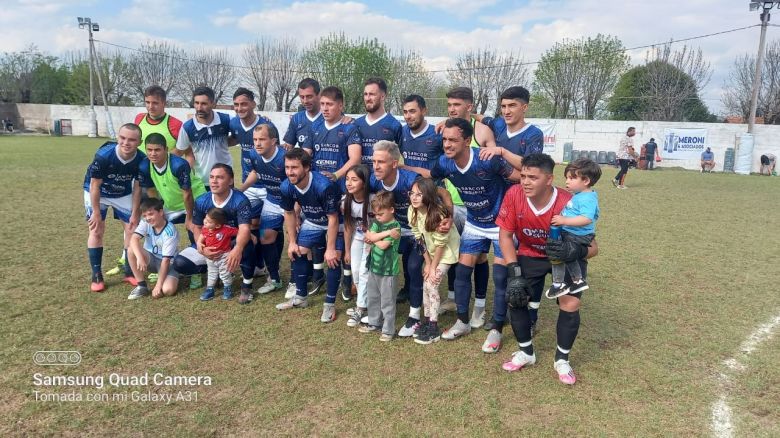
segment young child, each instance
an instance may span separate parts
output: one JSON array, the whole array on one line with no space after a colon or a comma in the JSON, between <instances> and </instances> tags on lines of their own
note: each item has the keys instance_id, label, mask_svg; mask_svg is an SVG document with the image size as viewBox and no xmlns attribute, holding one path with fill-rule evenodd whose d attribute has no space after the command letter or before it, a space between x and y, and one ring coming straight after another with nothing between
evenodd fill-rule
<instances>
[{"instance_id":1,"label":"young child","mask_svg":"<svg viewBox=\"0 0 780 438\"><path fill-rule=\"evenodd\" d=\"M396 284L396 276L399 272L398 251L400 240L400 225L394 218L394 201L392 193L385 191L377 193L371 204L375 220L371 225L370 230L365 233L365 241L371 245L370 254L368 258L368 277L366 287L366 299L368 318L368 324L360 326L358 330L362 333L371 333L381 329L380 341L391 341L395 333L395 320L397 291Z\"/></svg>"},{"instance_id":2,"label":"young child","mask_svg":"<svg viewBox=\"0 0 780 438\"><path fill-rule=\"evenodd\" d=\"M561 239L583 245L588 247L595 236L595 225L599 215L598 195L592 188L597 182L601 176L601 169L598 164L588 158L580 158L568 164L564 171L566 179L566 189L573 193L573 197L566 205L560 215L552 216L551 226L562 226ZM552 263L553 285L545 292L548 298L553 299L563 295L581 292L589 288L581 273L580 260L574 260L563 263ZM567 270L571 278L571 284L564 284Z\"/></svg>"},{"instance_id":3,"label":"young child","mask_svg":"<svg viewBox=\"0 0 780 438\"><path fill-rule=\"evenodd\" d=\"M426 345L438 341L441 335L441 331L437 324L440 300L438 289L444 273L448 272L449 268L458 261L459 253L459 237L456 227L451 227L446 235L435 231L442 220L450 217L449 212L442 202L434 182L429 178L416 180L409 194L410 204L408 211L409 224L415 237L419 242L421 238L424 243L424 254L425 264L423 272L424 282L423 287L424 321L418 330L415 343Z\"/></svg>"},{"instance_id":4,"label":"young child","mask_svg":"<svg viewBox=\"0 0 780 438\"><path fill-rule=\"evenodd\" d=\"M349 317L347 324L350 328L359 326L361 320L366 314L366 285L368 277L366 262L369 252L369 245L365 245L365 233L368 228L368 215L370 208L369 202L372 198L369 194L369 172L367 167L363 165L355 165L347 171L345 178L346 194L343 201L342 210L344 218L344 234L345 242L350 243L350 250L345 252L344 258L345 264L351 265L355 284L357 291L356 307L347 310Z\"/></svg>"},{"instance_id":5,"label":"young child","mask_svg":"<svg viewBox=\"0 0 780 438\"><path fill-rule=\"evenodd\" d=\"M145 277L146 272L158 273L158 280L151 294L153 298L175 295L179 280L177 272L173 267L172 261L177 254L179 239L178 233L174 225L166 219L163 200L155 198L146 198L140 204L140 209L143 219L136 228L130 239L128 253L128 260L137 284L128 296L128 300L134 300L150 294ZM140 243L143 238L143 247Z\"/></svg>"},{"instance_id":6,"label":"young child","mask_svg":"<svg viewBox=\"0 0 780 438\"><path fill-rule=\"evenodd\" d=\"M216 281L220 278L224 286L222 300L228 300L232 298L232 288L233 274L227 268L227 258L230 251L232 238L238 234L238 229L224 224L228 221L225 212L220 208L215 207L208 210L204 222L198 242L198 251L202 253L203 248L209 248L219 255L216 259L206 258L208 271L207 278L207 286L200 298L201 301L208 301L214 298Z\"/></svg>"}]
</instances>

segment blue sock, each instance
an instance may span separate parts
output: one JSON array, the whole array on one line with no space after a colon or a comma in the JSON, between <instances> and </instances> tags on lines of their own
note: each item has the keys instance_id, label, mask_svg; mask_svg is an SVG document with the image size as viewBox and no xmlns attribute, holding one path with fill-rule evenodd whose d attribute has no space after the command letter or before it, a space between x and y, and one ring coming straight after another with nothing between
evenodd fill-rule
<instances>
[{"instance_id":1,"label":"blue sock","mask_svg":"<svg viewBox=\"0 0 780 438\"><path fill-rule=\"evenodd\" d=\"M325 275L324 270L324 255L325 247L316 247L312 249L312 262L314 266L312 276L312 281L315 282L319 281L323 279Z\"/></svg>"},{"instance_id":2,"label":"blue sock","mask_svg":"<svg viewBox=\"0 0 780 438\"><path fill-rule=\"evenodd\" d=\"M285 253L284 242L284 234L283 230L279 229L281 230L277 230L277 237L275 242L277 249L278 253L280 256Z\"/></svg>"},{"instance_id":3,"label":"blue sock","mask_svg":"<svg viewBox=\"0 0 780 438\"><path fill-rule=\"evenodd\" d=\"M307 296L307 284L311 269L311 263L306 256L297 256L292 262L292 269L296 287L296 292L299 297L304 298Z\"/></svg>"},{"instance_id":4,"label":"blue sock","mask_svg":"<svg viewBox=\"0 0 780 438\"><path fill-rule=\"evenodd\" d=\"M487 298L487 291L489 279L489 265L487 261L485 262L476 264L474 268L474 278L475 298L482 299Z\"/></svg>"},{"instance_id":5,"label":"blue sock","mask_svg":"<svg viewBox=\"0 0 780 438\"><path fill-rule=\"evenodd\" d=\"M255 251L255 260L257 268L262 269L265 265L264 260L264 256L262 250L261 238L263 234L264 229L253 230L253 234L257 237L257 243L254 247Z\"/></svg>"},{"instance_id":6,"label":"blue sock","mask_svg":"<svg viewBox=\"0 0 780 438\"><path fill-rule=\"evenodd\" d=\"M340 283L341 278L341 267L340 262L338 265L332 268L329 267L327 271L327 291L325 299L325 302L330 304L335 303L336 297Z\"/></svg>"},{"instance_id":7,"label":"blue sock","mask_svg":"<svg viewBox=\"0 0 780 438\"><path fill-rule=\"evenodd\" d=\"M275 281L280 281L279 270L280 255L278 252L276 243L272 243L268 244L258 244L262 254L262 258L267 266L270 278Z\"/></svg>"},{"instance_id":8,"label":"blue sock","mask_svg":"<svg viewBox=\"0 0 780 438\"><path fill-rule=\"evenodd\" d=\"M93 276L101 274L102 266L103 247L96 248L88 248L88 255L93 275Z\"/></svg>"},{"instance_id":9,"label":"blue sock","mask_svg":"<svg viewBox=\"0 0 780 438\"><path fill-rule=\"evenodd\" d=\"M458 263L456 269L455 289L457 312L462 322L467 323L469 322L469 314L468 316L471 293L471 278L474 268Z\"/></svg>"},{"instance_id":10,"label":"blue sock","mask_svg":"<svg viewBox=\"0 0 780 438\"><path fill-rule=\"evenodd\" d=\"M138 287L144 288L148 288L147 285L146 281L139 281L137 284Z\"/></svg>"},{"instance_id":11,"label":"blue sock","mask_svg":"<svg viewBox=\"0 0 780 438\"><path fill-rule=\"evenodd\" d=\"M493 264L494 289L493 318L499 327L495 327L500 331L506 318L507 305L506 300L506 292L508 271L505 265Z\"/></svg>"}]
</instances>

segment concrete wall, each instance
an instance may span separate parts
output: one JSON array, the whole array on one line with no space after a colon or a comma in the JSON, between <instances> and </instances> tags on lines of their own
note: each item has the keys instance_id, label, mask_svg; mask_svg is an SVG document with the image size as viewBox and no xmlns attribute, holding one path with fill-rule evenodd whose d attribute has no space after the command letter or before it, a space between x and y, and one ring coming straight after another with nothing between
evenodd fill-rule
<instances>
[{"instance_id":1,"label":"concrete wall","mask_svg":"<svg viewBox=\"0 0 780 438\"><path fill-rule=\"evenodd\" d=\"M575 150L617 151L618 145L628 126L635 126L637 133L635 142L638 153L640 146L653 137L662 148L664 128L702 128L707 130L708 142L715 154L718 169L722 171L726 149L737 146L739 135L747 131L747 124L715 124L699 123L598 121L584 120L530 119L530 123L555 125L556 147L550 153L556 161L562 161L564 143L572 142ZM72 123L73 135L87 135L89 131L89 107L83 106L32 104L16 104L26 129L53 131L54 119L70 119ZM780 125L756 125L752 171L757 172L760 166L759 158L763 153L771 152L780 157ZM115 129L127 122L133 121L136 114L145 111L143 107L109 107ZM279 127L281 137L286 130L291 113L275 112L263 112ZM682 167L688 169L699 169L699 160L664 160L657 164L661 167ZM170 108L167 112L183 121L193 117L194 112L191 108ZM100 136L107 136L106 116L102 107L96 107L98 122L98 132ZM443 118L430 118L429 121L435 123ZM224 111L232 115L233 111Z\"/></svg>"}]
</instances>

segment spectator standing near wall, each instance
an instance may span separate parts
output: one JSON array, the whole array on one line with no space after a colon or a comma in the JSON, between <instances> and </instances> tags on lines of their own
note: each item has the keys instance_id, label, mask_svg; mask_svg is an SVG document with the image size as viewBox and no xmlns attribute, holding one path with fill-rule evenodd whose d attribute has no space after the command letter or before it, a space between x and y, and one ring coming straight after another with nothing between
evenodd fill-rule
<instances>
[{"instance_id":1,"label":"spectator standing near wall","mask_svg":"<svg viewBox=\"0 0 780 438\"><path fill-rule=\"evenodd\" d=\"M612 182L614 186L620 189L624 189L628 188L624 185L626 174L627 174L630 162L634 159L636 153L634 149L633 137L635 136L635 127L629 127L624 138L622 138L616 155L620 169L620 170Z\"/></svg>"}]
</instances>

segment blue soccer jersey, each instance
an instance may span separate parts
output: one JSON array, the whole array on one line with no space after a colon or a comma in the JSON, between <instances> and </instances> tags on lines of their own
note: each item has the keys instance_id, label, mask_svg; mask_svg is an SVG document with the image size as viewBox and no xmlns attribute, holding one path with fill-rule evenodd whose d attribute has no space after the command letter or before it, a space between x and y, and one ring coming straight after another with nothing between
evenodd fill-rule
<instances>
[{"instance_id":1,"label":"blue soccer jersey","mask_svg":"<svg viewBox=\"0 0 780 438\"><path fill-rule=\"evenodd\" d=\"M141 187L146 188L156 188L151 174L152 170L162 177L169 166L171 173L178 182L178 187L184 190L191 189L192 182L191 179L191 169L188 162L183 158L169 153L166 168L159 169L150 162L148 158L144 159L140 164L139 169L139 182ZM159 192L163 193L162 188Z\"/></svg>"},{"instance_id":2,"label":"blue soccer jersey","mask_svg":"<svg viewBox=\"0 0 780 438\"><path fill-rule=\"evenodd\" d=\"M254 123L250 126L245 126L238 116L234 117L230 120L230 133L237 141L241 149L241 159L242 175L241 180L245 181L248 174L252 171L249 155L254 149L253 135L255 127L262 124L267 124L275 127L273 123L266 117L258 115ZM262 187L259 180L254 187Z\"/></svg>"},{"instance_id":3,"label":"blue soccer jersey","mask_svg":"<svg viewBox=\"0 0 780 438\"><path fill-rule=\"evenodd\" d=\"M310 117L307 111L303 110L292 115L286 132L283 139L283 142L294 146L297 145L300 147L306 142L312 123L323 120L323 116L319 112L314 118Z\"/></svg>"},{"instance_id":4,"label":"blue soccer jersey","mask_svg":"<svg viewBox=\"0 0 780 438\"><path fill-rule=\"evenodd\" d=\"M408 219L408 209L410 205L410 201L408 193L410 192L415 181L420 177L417 173L404 169L399 169L393 186L386 186L382 181L377 179L373 174L370 177L370 190L373 194L382 191L388 191L393 194L394 202L394 215L401 227L404 235L411 235L411 230Z\"/></svg>"},{"instance_id":5,"label":"blue soccer jersey","mask_svg":"<svg viewBox=\"0 0 780 438\"><path fill-rule=\"evenodd\" d=\"M196 167L195 172L204 182L209 182L209 174L213 166L218 163L222 163L232 166L232 158L228 149L228 138L230 130L230 116L223 113L215 112L212 122L207 125L200 124L194 117L183 124L177 141L176 148L183 151L191 148L194 155Z\"/></svg>"},{"instance_id":6,"label":"blue soccer jersey","mask_svg":"<svg viewBox=\"0 0 780 438\"><path fill-rule=\"evenodd\" d=\"M508 126L503 118L486 118L483 120L493 131L497 145L506 149L516 155L523 157L533 154L543 152L544 139L544 135L540 128L532 124L527 124L522 128L515 132L510 132Z\"/></svg>"},{"instance_id":7,"label":"blue soccer jersey","mask_svg":"<svg viewBox=\"0 0 780 438\"><path fill-rule=\"evenodd\" d=\"M356 128L354 124L345 124L338 122L333 126L329 126L323 118L318 121L313 123L310 128L310 132L301 147L310 151L312 155L312 169L313 171L334 173L347 163L349 159L348 150L348 146L354 143L354 135Z\"/></svg>"},{"instance_id":8,"label":"blue soccer jersey","mask_svg":"<svg viewBox=\"0 0 780 438\"><path fill-rule=\"evenodd\" d=\"M131 159L124 161L119 155L117 142L107 142L100 147L96 153L92 162L88 167L86 172L83 186L85 191L89 191L92 178L101 179L100 196L107 198L119 198L132 194L133 184L133 179L139 179L140 164L147 157L139 150Z\"/></svg>"},{"instance_id":9,"label":"blue soccer jersey","mask_svg":"<svg viewBox=\"0 0 780 438\"><path fill-rule=\"evenodd\" d=\"M194 208L192 221L194 225L203 226L204 219L209 209L216 207L223 209L228 219L225 224L236 228L240 225L245 224L250 224L252 218L251 205L249 200L242 192L232 188L226 201L221 204L216 204L211 193L205 193L196 199Z\"/></svg>"},{"instance_id":10,"label":"blue soccer jersey","mask_svg":"<svg viewBox=\"0 0 780 438\"><path fill-rule=\"evenodd\" d=\"M441 135L435 132L435 127L427 123L426 128L416 135L412 132L408 125L403 125L401 140L399 146L405 165L418 168L430 169L434 163L443 153L442 139Z\"/></svg>"},{"instance_id":11,"label":"blue soccer jersey","mask_svg":"<svg viewBox=\"0 0 780 438\"><path fill-rule=\"evenodd\" d=\"M253 170L257 173L257 182L254 187L261 187L267 189L267 194L266 201L270 202L277 205L281 205L281 194L280 185L286 179L285 166L284 151L281 147L277 147L276 152L273 157L267 160L259 154L253 149L249 153L250 167L250 171Z\"/></svg>"},{"instance_id":12,"label":"blue soccer jersey","mask_svg":"<svg viewBox=\"0 0 780 438\"><path fill-rule=\"evenodd\" d=\"M305 221L322 229L326 229L328 225L328 215L340 212L340 202L341 196L340 191L336 184L323 175L316 172L310 172L308 185L302 190L287 179L280 184L281 198L281 206L286 211L293 211L296 201L300 206L305 217Z\"/></svg>"},{"instance_id":13,"label":"blue soccer jersey","mask_svg":"<svg viewBox=\"0 0 780 438\"><path fill-rule=\"evenodd\" d=\"M365 115L358 118L353 124L357 127L356 138L351 143L361 143L362 153L361 163L367 165L371 172L373 172L373 165L372 161L373 149L373 145L378 141L383 140L387 140L400 144L402 127L399 121L390 114L386 112L384 116L372 122L368 121Z\"/></svg>"},{"instance_id":14,"label":"blue soccer jersey","mask_svg":"<svg viewBox=\"0 0 780 438\"><path fill-rule=\"evenodd\" d=\"M479 158L479 149L470 147L470 155L468 163L465 168L459 168L453 160L442 155L430 171L433 178L448 178L456 188L467 210L467 221L474 226L482 228L496 228L496 219L507 187L504 179L512 173L513 169L508 163L499 157L494 157L489 160L483 160Z\"/></svg>"}]
</instances>

